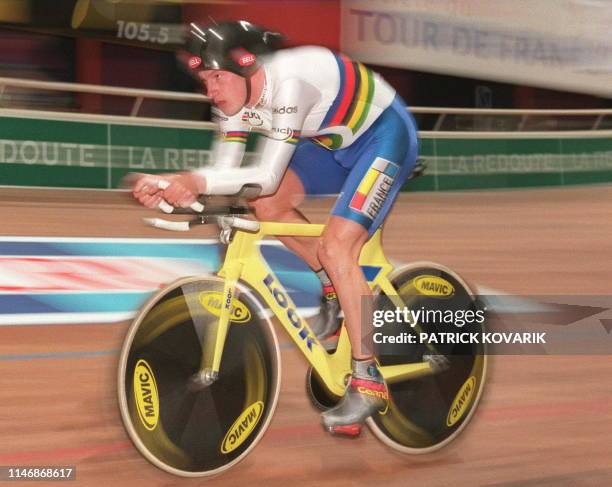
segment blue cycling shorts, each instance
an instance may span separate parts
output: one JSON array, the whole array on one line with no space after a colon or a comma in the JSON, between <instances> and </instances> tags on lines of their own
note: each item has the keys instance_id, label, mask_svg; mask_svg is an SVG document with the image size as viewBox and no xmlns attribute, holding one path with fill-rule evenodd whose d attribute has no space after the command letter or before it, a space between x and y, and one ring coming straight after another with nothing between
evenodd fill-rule
<instances>
[{"instance_id":1,"label":"blue cycling shorts","mask_svg":"<svg viewBox=\"0 0 612 487\"><path fill-rule=\"evenodd\" d=\"M332 151L306 139L299 143L289 165L300 179L307 195L340 194L331 214L358 222L367 230L370 236L378 229L389 212L400 189L415 166L418 154L418 145L416 124L407 111L401 98L397 95L392 104L382 112L378 119L349 147Z\"/></svg>"}]
</instances>

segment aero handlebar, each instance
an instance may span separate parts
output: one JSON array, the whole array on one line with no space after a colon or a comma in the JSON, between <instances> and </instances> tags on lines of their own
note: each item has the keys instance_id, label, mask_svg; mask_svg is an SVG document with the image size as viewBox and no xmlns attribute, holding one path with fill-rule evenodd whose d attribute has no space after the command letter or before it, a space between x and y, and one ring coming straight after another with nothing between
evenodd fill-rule
<instances>
[{"instance_id":1,"label":"aero handlebar","mask_svg":"<svg viewBox=\"0 0 612 487\"><path fill-rule=\"evenodd\" d=\"M259 231L260 225L258 221L242 218L235 215L245 215L249 213L249 209L244 206L234 206L234 205L214 207L206 206L199 201L194 202L189 208L177 208L162 199L157 207L166 214L184 214L195 215L198 217L188 221L173 221L160 218L144 218L143 220L146 225L166 230L183 232L188 231L194 226L211 223L215 223L224 230L238 229L251 232L255 232ZM167 180L159 180L158 185L159 189L165 190L170 184Z\"/></svg>"}]
</instances>

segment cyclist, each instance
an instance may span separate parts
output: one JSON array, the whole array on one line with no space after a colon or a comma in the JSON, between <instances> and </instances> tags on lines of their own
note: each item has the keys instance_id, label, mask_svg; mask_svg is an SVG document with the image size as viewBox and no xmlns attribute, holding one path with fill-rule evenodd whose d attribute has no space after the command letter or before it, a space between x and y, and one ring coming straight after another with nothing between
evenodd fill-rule
<instances>
[{"instance_id":1,"label":"cyclist","mask_svg":"<svg viewBox=\"0 0 612 487\"><path fill-rule=\"evenodd\" d=\"M358 435L365 419L388 405L388 390L374 358L371 335L372 295L358 260L362 246L384 221L399 190L415 166L418 148L416 126L399 96L378 74L345 56L321 47L309 46L278 50L280 36L243 20L202 27L191 23L191 33L197 44L197 54L191 57L188 64L203 82L214 106L221 137L215 152L215 166L190 172L154 176L142 174L136 176L132 194L145 206L154 207L163 199L176 206L189 206L201 194L227 195L238 193L246 184L260 188L259 196L250 202L258 219L291 222L307 222L297 208L306 195L340 193L321 238L287 237L280 239L317 271L325 290L317 332L319 336L335 332L339 300L353 350L352 371L345 394L337 406L321 414L325 429L336 434ZM248 135L252 131L263 133L256 165L240 168ZM163 191L156 186L159 178L167 179L171 184ZM361 326L361 311L369 319Z\"/></svg>"}]
</instances>

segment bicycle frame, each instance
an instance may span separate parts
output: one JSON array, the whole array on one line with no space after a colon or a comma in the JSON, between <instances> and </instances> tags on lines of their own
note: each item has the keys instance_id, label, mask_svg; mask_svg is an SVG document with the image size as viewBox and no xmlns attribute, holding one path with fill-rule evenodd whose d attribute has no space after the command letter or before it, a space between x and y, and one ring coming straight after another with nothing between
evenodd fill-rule
<instances>
[{"instance_id":1,"label":"bicycle frame","mask_svg":"<svg viewBox=\"0 0 612 487\"><path fill-rule=\"evenodd\" d=\"M346 327L342 327L336 350L332 353L327 352L312 332L306 320L300 316L296 306L261 254L257 244L266 236L284 236L319 237L322 233L325 226L314 224L293 224L269 222L261 222L260 231L253 233L237 230L228 247L224 263L218 274L225 281L223 293L224 299L219 319L212 360L211 370L215 375L219 372L224 345L230 321L232 302L238 281L244 281L263 298L282 326L311 365L330 392L341 397L345 389L345 376L351 372L351 347ZM405 306L390 283L389 276L393 267L383 254L380 229L365 243L360 256L359 263L371 289L385 293L397 307ZM428 362L380 367L381 371L387 382L391 383L432 374L433 370ZM205 369L204 358L200 369Z\"/></svg>"}]
</instances>

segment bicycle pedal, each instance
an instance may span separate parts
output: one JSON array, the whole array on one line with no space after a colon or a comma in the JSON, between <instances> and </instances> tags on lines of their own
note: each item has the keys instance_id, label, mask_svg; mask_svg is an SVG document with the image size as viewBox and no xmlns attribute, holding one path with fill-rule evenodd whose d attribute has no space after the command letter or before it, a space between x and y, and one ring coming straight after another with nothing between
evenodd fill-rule
<instances>
[{"instance_id":1,"label":"bicycle pedal","mask_svg":"<svg viewBox=\"0 0 612 487\"><path fill-rule=\"evenodd\" d=\"M450 368L450 361L447 356L442 355L424 354L423 357L423 361L429 363L433 372L438 373L444 372Z\"/></svg>"},{"instance_id":2,"label":"bicycle pedal","mask_svg":"<svg viewBox=\"0 0 612 487\"><path fill-rule=\"evenodd\" d=\"M361 424L353 424L349 425L330 426L328 431L333 435L353 437L354 438L360 435L362 426Z\"/></svg>"}]
</instances>

